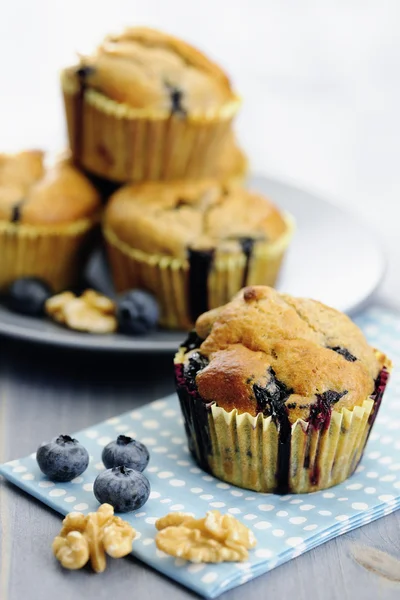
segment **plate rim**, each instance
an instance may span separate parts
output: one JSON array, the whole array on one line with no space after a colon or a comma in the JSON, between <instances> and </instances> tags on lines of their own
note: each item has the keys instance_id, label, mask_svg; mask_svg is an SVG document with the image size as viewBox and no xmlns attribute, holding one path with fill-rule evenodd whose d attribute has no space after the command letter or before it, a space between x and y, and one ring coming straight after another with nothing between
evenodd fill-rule
<instances>
[{"instance_id":1,"label":"plate rim","mask_svg":"<svg viewBox=\"0 0 400 600\"><path fill-rule=\"evenodd\" d=\"M51 332L41 331L2 321L0 312L0 335L6 337L44 346L56 346L64 349L87 350L99 352L139 352L156 354L176 352L179 342L174 339L155 341L144 336L130 337L119 334L117 340L114 336L101 335L79 332L69 332L65 336L63 329L58 336ZM388 256L381 237L375 233L373 227L361 217L344 207L325 197L323 193L305 188L289 180L283 180L258 173L254 173L248 179L249 188L257 181L266 181L272 184L288 188L298 193L305 194L339 212L347 214L353 219L368 233L372 235L381 264L381 272L368 294L361 300L349 308L345 313L351 315L359 311L369 303L381 285L386 275L388 267ZM176 337L184 339L186 332L176 330Z\"/></svg>"}]
</instances>

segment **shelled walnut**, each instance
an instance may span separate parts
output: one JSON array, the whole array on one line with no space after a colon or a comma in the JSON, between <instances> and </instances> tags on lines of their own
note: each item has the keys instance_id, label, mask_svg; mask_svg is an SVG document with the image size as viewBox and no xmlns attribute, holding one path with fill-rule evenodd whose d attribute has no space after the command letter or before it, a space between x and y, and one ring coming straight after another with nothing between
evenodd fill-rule
<instances>
[{"instance_id":1,"label":"shelled walnut","mask_svg":"<svg viewBox=\"0 0 400 600\"><path fill-rule=\"evenodd\" d=\"M128 555L132 548L132 543L136 535L135 530L125 521L118 517L114 516L114 508L108 504L102 504L96 512L92 512L87 515L76 512L69 513L65 518L60 534L54 539L52 547L56 557L65 569L81 569L89 560L94 571L98 573L104 571L106 567L106 554L114 558L119 558Z\"/></svg>"},{"instance_id":2,"label":"shelled walnut","mask_svg":"<svg viewBox=\"0 0 400 600\"><path fill-rule=\"evenodd\" d=\"M82 295L78 297L70 291L63 292L48 299L45 304L45 311L52 319L74 330L102 334L115 332L117 328L117 320L115 314L115 303L107 297L91 289L85 291Z\"/></svg>"},{"instance_id":3,"label":"shelled walnut","mask_svg":"<svg viewBox=\"0 0 400 600\"><path fill-rule=\"evenodd\" d=\"M204 519L196 519L183 513L170 513L156 522L157 533L156 538L157 547L168 554L194 562L203 562L216 563L228 561L244 561L248 559L248 550L256 546L256 539L252 531L229 514L221 515L219 511L208 511Z\"/></svg>"}]
</instances>

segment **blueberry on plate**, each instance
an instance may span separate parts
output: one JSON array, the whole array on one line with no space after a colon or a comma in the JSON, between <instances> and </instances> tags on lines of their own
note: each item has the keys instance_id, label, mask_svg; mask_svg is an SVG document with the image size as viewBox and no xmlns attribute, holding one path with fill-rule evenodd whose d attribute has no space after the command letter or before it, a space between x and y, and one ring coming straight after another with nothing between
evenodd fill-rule
<instances>
[{"instance_id":1,"label":"blueberry on plate","mask_svg":"<svg viewBox=\"0 0 400 600\"><path fill-rule=\"evenodd\" d=\"M146 446L130 437L123 435L119 435L116 441L112 441L104 447L102 454L102 461L107 469L120 466L125 466L140 472L144 471L148 464L150 456Z\"/></svg>"},{"instance_id":2,"label":"blueberry on plate","mask_svg":"<svg viewBox=\"0 0 400 600\"><path fill-rule=\"evenodd\" d=\"M142 473L124 466L120 466L108 469L99 474L95 480L93 489L96 499L101 503L107 503L112 505L116 512L127 512L139 509L147 502L150 492L150 484L148 480Z\"/></svg>"},{"instance_id":3,"label":"blueberry on plate","mask_svg":"<svg viewBox=\"0 0 400 600\"><path fill-rule=\"evenodd\" d=\"M40 316L44 314L44 305L46 301L53 293L49 285L44 281L38 278L32 277L26 277L15 280L9 287L7 297L7 303L10 309L16 312L32 316Z\"/></svg>"},{"instance_id":4,"label":"blueberry on plate","mask_svg":"<svg viewBox=\"0 0 400 600\"><path fill-rule=\"evenodd\" d=\"M159 318L159 306L155 298L147 292L140 290L131 290L123 295L117 302L117 318L120 332L128 334L137 335L148 333L156 328Z\"/></svg>"},{"instance_id":5,"label":"blueberry on plate","mask_svg":"<svg viewBox=\"0 0 400 600\"><path fill-rule=\"evenodd\" d=\"M50 442L42 444L38 449L36 455L37 462L42 472L52 481L67 482L82 474L87 468L89 461L89 455L86 449L75 439L67 435L59 435Z\"/></svg>"}]
</instances>

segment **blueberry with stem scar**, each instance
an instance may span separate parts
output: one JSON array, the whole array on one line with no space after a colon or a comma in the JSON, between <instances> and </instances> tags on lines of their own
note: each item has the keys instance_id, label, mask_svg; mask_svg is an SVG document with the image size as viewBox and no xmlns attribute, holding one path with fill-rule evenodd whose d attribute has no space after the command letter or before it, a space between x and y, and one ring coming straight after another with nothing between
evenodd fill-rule
<instances>
[{"instance_id":1,"label":"blueberry with stem scar","mask_svg":"<svg viewBox=\"0 0 400 600\"><path fill-rule=\"evenodd\" d=\"M104 447L102 454L102 461L107 469L120 466L124 466L141 472L147 467L150 457L146 446L130 437L123 435L119 435L116 441L111 442Z\"/></svg>"},{"instance_id":2,"label":"blueberry with stem scar","mask_svg":"<svg viewBox=\"0 0 400 600\"><path fill-rule=\"evenodd\" d=\"M116 512L129 512L141 508L147 501L150 494L150 484L147 478L141 473L132 469L123 466L119 466L105 471L99 474L95 480L93 489L95 497L101 504L106 503L111 504L114 508Z\"/></svg>"},{"instance_id":3,"label":"blueberry with stem scar","mask_svg":"<svg viewBox=\"0 0 400 600\"><path fill-rule=\"evenodd\" d=\"M42 444L38 449L36 455L36 459L40 469L50 480L60 482L67 482L82 474L87 468L89 461L89 455L86 449L75 439L68 435L59 435L50 442Z\"/></svg>"}]
</instances>

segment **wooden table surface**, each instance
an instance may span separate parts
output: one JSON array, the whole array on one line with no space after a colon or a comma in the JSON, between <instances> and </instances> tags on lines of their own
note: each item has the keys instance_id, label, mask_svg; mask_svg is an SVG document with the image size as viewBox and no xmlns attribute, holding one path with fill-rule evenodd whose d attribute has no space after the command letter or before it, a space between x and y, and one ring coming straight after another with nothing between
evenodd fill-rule
<instances>
[{"instance_id":1,"label":"wooden table surface","mask_svg":"<svg viewBox=\"0 0 400 600\"><path fill-rule=\"evenodd\" d=\"M59 432L72 432L156 399L173 391L170 356L160 356L150 361L136 356L93 354L51 349L0 338L0 463L35 451L41 441L52 437ZM180 600L196 596L131 557L111 562L103 575L94 575L88 570L69 572L60 568L52 555L51 544L60 527L60 516L0 478L0 600L44 600L82 598L89 600L109 599L111 595L120 598L159 598L162 594L167 599ZM269 597L283 599L294 597L299 600L399 600L400 593L400 511L327 543L255 580L224 594L222 598L240 600L245 593L250 600ZM376 554L371 559L367 557L377 549L391 556ZM355 554L360 562L370 563L369 570L357 562Z\"/></svg>"}]
</instances>

